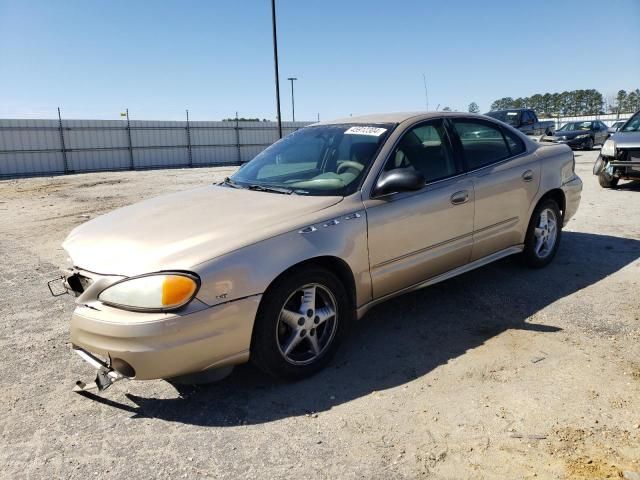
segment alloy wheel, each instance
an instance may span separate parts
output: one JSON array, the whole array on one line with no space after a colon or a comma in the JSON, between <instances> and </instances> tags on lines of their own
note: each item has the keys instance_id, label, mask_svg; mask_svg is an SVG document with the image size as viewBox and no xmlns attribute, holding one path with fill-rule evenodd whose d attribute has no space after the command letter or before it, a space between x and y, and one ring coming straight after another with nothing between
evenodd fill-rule
<instances>
[{"instance_id":1,"label":"alloy wheel","mask_svg":"<svg viewBox=\"0 0 640 480\"><path fill-rule=\"evenodd\" d=\"M534 252L537 257L541 259L548 257L553 252L557 239L557 224L558 220L554 211L549 208L545 208L539 215L537 224L534 230L535 240Z\"/></svg>"},{"instance_id":2,"label":"alloy wheel","mask_svg":"<svg viewBox=\"0 0 640 480\"><path fill-rule=\"evenodd\" d=\"M329 289L320 284L312 283L303 286L293 292L285 302L280 312L276 328L276 335L279 352L287 362L296 365L308 365L323 355L330 345L337 330L338 322L337 301Z\"/></svg>"}]
</instances>

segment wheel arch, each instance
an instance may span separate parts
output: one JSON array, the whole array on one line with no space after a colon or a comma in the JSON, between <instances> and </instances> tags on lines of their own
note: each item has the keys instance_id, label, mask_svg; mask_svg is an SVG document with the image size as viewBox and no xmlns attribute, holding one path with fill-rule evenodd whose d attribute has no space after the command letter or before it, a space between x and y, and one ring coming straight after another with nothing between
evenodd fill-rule
<instances>
[{"instance_id":1,"label":"wheel arch","mask_svg":"<svg viewBox=\"0 0 640 480\"><path fill-rule=\"evenodd\" d=\"M564 217L566 206L566 199L564 191L560 188L555 188L546 192L538 201L532 211L532 215L535 210L539 204L548 199L553 199L558 205L560 209L562 216Z\"/></svg>"},{"instance_id":2,"label":"wheel arch","mask_svg":"<svg viewBox=\"0 0 640 480\"><path fill-rule=\"evenodd\" d=\"M269 292L281 279L295 271L311 266L315 266L323 268L336 275L344 286L350 302L354 310L357 306L356 297L356 287L355 278L352 270L348 264L340 258L335 256L325 255L310 258L299 262L289 267L272 280L266 289L263 295L263 299L267 296Z\"/></svg>"},{"instance_id":3,"label":"wheel arch","mask_svg":"<svg viewBox=\"0 0 640 480\"><path fill-rule=\"evenodd\" d=\"M538 206L546 200L553 199L559 206L562 218L564 224L564 217L566 206L566 199L564 191L557 186L546 191L536 202L531 204L526 225L526 229L522 233L521 241L524 243L528 229L533 219L533 216Z\"/></svg>"}]
</instances>

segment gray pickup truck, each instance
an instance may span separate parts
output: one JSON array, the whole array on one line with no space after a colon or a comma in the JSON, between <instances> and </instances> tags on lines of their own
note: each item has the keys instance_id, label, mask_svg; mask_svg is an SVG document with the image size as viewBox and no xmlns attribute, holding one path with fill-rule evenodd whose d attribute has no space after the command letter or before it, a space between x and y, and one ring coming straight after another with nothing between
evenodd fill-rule
<instances>
[{"instance_id":1,"label":"gray pickup truck","mask_svg":"<svg viewBox=\"0 0 640 480\"><path fill-rule=\"evenodd\" d=\"M531 109L509 109L505 110L498 110L489 112L484 114L508 124L529 136L536 137L553 134L555 127L554 121L546 121L542 122L538 120L536 113Z\"/></svg>"},{"instance_id":2,"label":"gray pickup truck","mask_svg":"<svg viewBox=\"0 0 640 480\"><path fill-rule=\"evenodd\" d=\"M632 116L622 127L608 139L604 142L599 156L594 164L593 173L598 176L599 184L604 188L615 188L620 180L640 180L640 111Z\"/></svg>"}]
</instances>

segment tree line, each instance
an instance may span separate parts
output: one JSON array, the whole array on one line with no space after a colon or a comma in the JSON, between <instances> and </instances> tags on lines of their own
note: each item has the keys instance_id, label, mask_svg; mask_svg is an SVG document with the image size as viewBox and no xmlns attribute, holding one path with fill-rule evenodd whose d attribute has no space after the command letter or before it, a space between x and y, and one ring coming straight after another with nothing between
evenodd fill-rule
<instances>
[{"instance_id":1,"label":"tree line","mask_svg":"<svg viewBox=\"0 0 640 480\"><path fill-rule=\"evenodd\" d=\"M536 94L529 97L521 97L517 98L507 97L500 98L491 104L490 110L501 110L515 108L531 108L541 117L591 115L610 113L628 113L640 110L640 88L631 91L619 90L616 96L605 99L601 93L594 89L580 90L567 91L560 93L552 93Z\"/></svg>"}]
</instances>

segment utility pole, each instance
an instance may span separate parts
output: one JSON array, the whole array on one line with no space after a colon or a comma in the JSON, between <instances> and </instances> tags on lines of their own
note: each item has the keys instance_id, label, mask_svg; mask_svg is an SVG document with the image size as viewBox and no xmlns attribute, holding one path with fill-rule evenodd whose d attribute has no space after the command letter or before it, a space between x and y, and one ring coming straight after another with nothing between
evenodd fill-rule
<instances>
[{"instance_id":1,"label":"utility pole","mask_svg":"<svg viewBox=\"0 0 640 480\"><path fill-rule=\"evenodd\" d=\"M277 38L276 17L276 13L275 0L271 0L272 18L273 47L274 51L275 82L276 90L277 119L278 125L278 132L279 138L282 138L282 128L281 117L280 102L279 79L278 59Z\"/></svg>"},{"instance_id":2,"label":"utility pole","mask_svg":"<svg viewBox=\"0 0 640 480\"><path fill-rule=\"evenodd\" d=\"M288 79L291 83L291 91L292 111L292 121L295 122L295 110L294 91L294 84L293 82L298 79L294 77L289 77Z\"/></svg>"}]
</instances>

